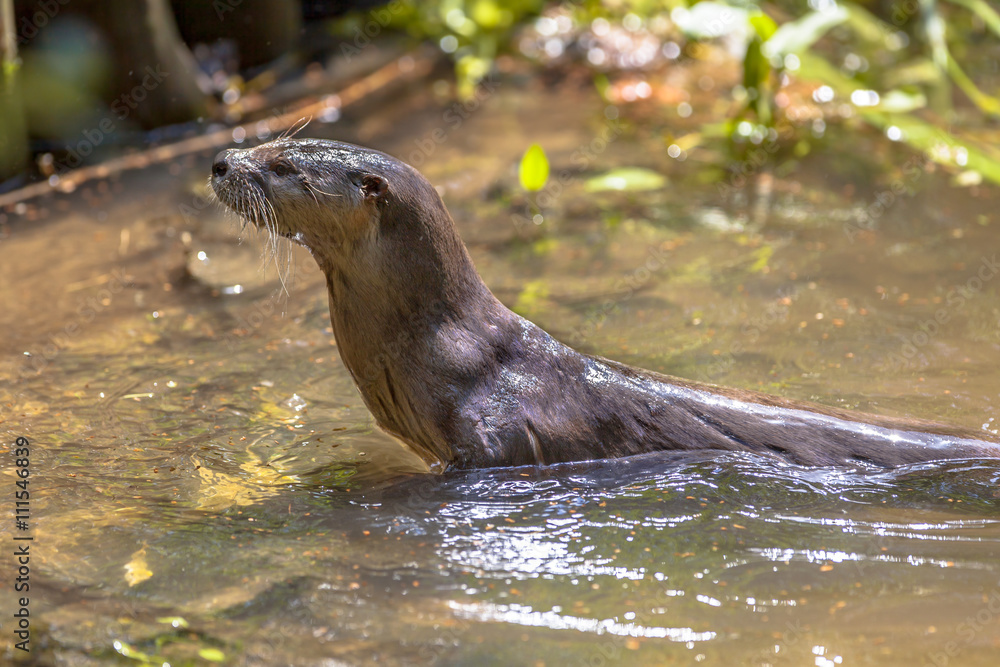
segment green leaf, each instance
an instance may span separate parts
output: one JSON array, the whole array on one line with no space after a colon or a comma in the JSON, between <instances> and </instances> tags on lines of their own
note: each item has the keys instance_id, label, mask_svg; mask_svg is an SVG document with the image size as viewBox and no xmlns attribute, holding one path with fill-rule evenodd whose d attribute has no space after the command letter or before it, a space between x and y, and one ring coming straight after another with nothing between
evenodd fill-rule
<instances>
[{"instance_id":1,"label":"green leaf","mask_svg":"<svg viewBox=\"0 0 1000 667\"><path fill-rule=\"evenodd\" d=\"M981 111L994 116L1000 115L1000 99L982 92L963 70L951 54L947 42L946 36L947 24L938 10L937 4L931 0L921 0L920 4L923 14L922 28L924 37L931 47L931 51L934 62L940 70L947 73L952 80L969 98Z\"/></svg>"},{"instance_id":2,"label":"green leaf","mask_svg":"<svg viewBox=\"0 0 1000 667\"><path fill-rule=\"evenodd\" d=\"M758 120L765 125L770 125L772 120L770 105L769 81L772 69L769 60L762 55L761 49L762 43L759 36L754 36L748 43L744 63L743 85L749 91L756 92L750 98L748 105L757 115Z\"/></svg>"},{"instance_id":3,"label":"green leaf","mask_svg":"<svg viewBox=\"0 0 1000 667\"><path fill-rule=\"evenodd\" d=\"M768 57L781 56L791 53L800 53L808 49L831 28L844 22L848 17L848 12L838 5L835 10L820 12L812 12L797 20L783 24L764 44L762 48L764 55Z\"/></svg>"},{"instance_id":4,"label":"green leaf","mask_svg":"<svg viewBox=\"0 0 1000 667\"><path fill-rule=\"evenodd\" d=\"M882 131L893 125L902 131L902 140L909 145L924 152L931 160L955 169L974 170L990 181L1000 184L1000 154L988 145L972 139L965 141L949 132L911 114L889 113L879 107L857 108L858 117ZM820 56L810 53L800 55L801 63L799 74L801 78L821 81L832 87L840 97L848 97L859 85ZM957 158L960 154L964 156L960 163Z\"/></svg>"},{"instance_id":5,"label":"green leaf","mask_svg":"<svg viewBox=\"0 0 1000 667\"><path fill-rule=\"evenodd\" d=\"M225 652L215 648L203 648L198 651L199 657L212 662L222 662L226 660Z\"/></svg>"},{"instance_id":6,"label":"green leaf","mask_svg":"<svg viewBox=\"0 0 1000 667\"><path fill-rule=\"evenodd\" d=\"M949 75L955 83L981 111L994 116L1000 115L1000 100L981 91L962 69L951 55L947 53L947 70Z\"/></svg>"},{"instance_id":7,"label":"green leaf","mask_svg":"<svg viewBox=\"0 0 1000 667\"><path fill-rule=\"evenodd\" d=\"M606 74L598 72L594 77L594 83L598 92L606 102L610 102L611 98L609 94L611 90L611 84Z\"/></svg>"},{"instance_id":8,"label":"green leaf","mask_svg":"<svg viewBox=\"0 0 1000 667\"><path fill-rule=\"evenodd\" d=\"M525 153L520 163L519 172L519 180L524 189L530 191L537 191L542 189L546 184L549 174L549 163L545 153L541 146L536 143L530 146Z\"/></svg>"},{"instance_id":9,"label":"green leaf","mask_svg":"<svg viewBox=\"0 0 1000 667\"><path fill-rule=\"evenodd\" d=\"M743 84L746 89L762 87L767 81L771 71L770 63L764 58L761 52L761 47L762 43L759 37L755 37L747 44L747 51L744 58L744 69Z\"/></svg>"},{"instance_id":10,"label":"green leaf","mask_svg":"<svg viewBox=\"0 0 1000 667\"><path fill-rule=\"evenodd\" d=\"M479 0L473 5L471 13L473 20L481 26L487 29L493 29L502 24L503 19L503 15L500 8L496 3L491 0Z\"/></svg>"},{"instance_id":11,"label":"green leaf","mask_svg":"<svg viewBox=\"0 0 1000 667\"><path fill-rule=\"evenodd\" d=\"M150 656L143 652L139 651L129 644L118 641L120 642L115 642L114 647L119 654L126 658L141 662L149 662Z\"/></svg>"},{"instance_id":12,"label":"green leaf","mask_svg":"<svg viewBox=\"0 0 1000 667\"><path fill-rule=\"evenodd\" d=\"M586 180L585 189L589 192L594 192L611 190L620 191L638 191L659 189L665 185L666 179L663 175L649 169L634 167L628 167L613 170Z\"/></svg>"},{"instance_id":13,"label":"green leaf","mask_svg":"<svg viewBox=\"0 0 1000 667\"><path fill-rule=\"evenodd\" d=\"M884 129L892 125L900 128L903 134L903 140L910 145L921 150L933 161L957 169L978 171L986 178L996 183L1000 183L1000 159L972 142L967 142L910 114L889 114L874 110L866 110L861 115L871 124ZM960 154L964 156L960 163L957 158Z\"/></svg>"},{"instance_id":14,"label":"green leaf","mask_svg":"<svg viewBox=\"0 0 1000 667\"><path fill-rule=\"evenodd\" d=\"M762 41L770 39L778 29L777 23L770 17L762 12L757 12L750 16L749 21Z\"/></svg>"},{"instance_id":15,"label":"green leaf","mask_svg":"<svg viewBox=\"0 0 1000 667\"><path fill-rule=\"evenodd\" d=\"M765 245L756 250L753 254L754 260L749 269L750 272L755 273L760 273L764 271L773 255L774 251L774 247Z\"/></svg>"}]
</instances>

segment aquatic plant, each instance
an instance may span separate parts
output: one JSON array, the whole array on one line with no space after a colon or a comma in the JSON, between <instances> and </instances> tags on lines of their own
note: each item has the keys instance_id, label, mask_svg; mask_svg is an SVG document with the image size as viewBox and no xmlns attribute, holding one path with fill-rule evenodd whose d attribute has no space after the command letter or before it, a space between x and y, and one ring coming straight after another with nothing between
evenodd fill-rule
<instances>
[{"instance_id":1,"label":"aquatic plant","mask_svg":"<svg viewBox=\"0 0 1000 667\"><path fill-rule=\"evenodd\" d=\"M669 58L697 57L700 44L719 42L742 61L742 83L732 92L736 109L721 127L705 127L707 137L722 131L736 154L745 153L766 138L772 143L791 144L800 155L808 151L813 138L807 124L788 122L784 90L792 80L816 83L813 100L828 121L856 117L884 134L887 140L905 142L937 162L969 175L969 183L983 178L1000 183L1000 152L970 139L954 127L958 114L978 114L983 121L1000 118L1000 99L983 89L968 72L985 66L1000 53L1000 14L985 0L900 0L890 5L872 0L779 0L767 3L744 0L632 0L549 3L527 0L500 3L493 0L395 0L385 9L352 18L340 27L349 33L374 15L380 24L435 43L454 59L459 96L468 97L493 66L498 53L517 51L556 63L574 55L595 72L595 83L604 94L611 71L631 67L638 70L655 65L657 61L618 53L614 59L593 58L597 50L580 47L611 26L625 26L611 37L649 32L653 43L673 51ZM955 88L972 103L972 109L957 107L951 96ZM527 29L537 33L534 45L522 37Z\"/></svg>"},{"instance_id":2,"label":"aquatic plant","mask_svg":"<svg viewBox=\"0 0 1000 667\"><path fill-rule=\"evenodd\" d=\"M1000 100L980 90L958 62L948 39L958 40L961 33L955 22L947 23L938 0L911 0L893 5L885 16L879 17L855 1L809 0L809 12L780 24L756 7L710 2L698 3L700 19L684 24L685 31L694 39L717 38L719 25L731 32L742 28L748 36L743 65L744 106L729 124L730 137L746 136L756 130L744 121L759 123L764 134L776 126L780 118L776 96L781 78L788 75L822 84L813 95L815 102L832 108L849 100L847 111L883 132L889 140L906 142L938 162L971 171L1000 184L1000 153L971 145L951 128L954 112L950 94L951 84L960 89L985 117L1000 118ZM1000 16L982 0L941 0L971 13L981 26L964 25L965 32L993 33L1000 37ZM835 30L837 35L824 45L820 40Z\"/></svg>"},{"instance_id":3,"label":"aquatic plant","mask_svg":"<svg viewBox=\"0 0 1000 667\"><path fill-rule=\"evenodd\" d=\"M385 28L402 31L418 39L433 41L454 60L460 98L469 98L476 86L489 71L497 55L509 47L511 35L525 20L538 14L547 4L542 0L514 0L502 2L495 0L434 0L427 2L412 0L394 0L385 7L349 16L336 30L345 35L361 35L369 37Z\"/></svg>"}]
</instances>

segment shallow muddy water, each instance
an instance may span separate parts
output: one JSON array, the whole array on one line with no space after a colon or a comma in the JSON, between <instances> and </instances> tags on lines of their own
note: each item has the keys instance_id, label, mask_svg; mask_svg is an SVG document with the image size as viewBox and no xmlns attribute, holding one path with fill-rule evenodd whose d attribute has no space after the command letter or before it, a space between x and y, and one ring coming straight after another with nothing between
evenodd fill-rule
<instances>
[{"instance_id":1,"label":"shallow muddy water","mask_svg":"<svg viewBox=\"0 0 1000 667\"><path fill-rule=\"evenodd\" d=\"M429 475L421 461L377 430L341 363L330 331L324 282L306 252L283 249L261 272L261 240L238 243L239 228L201 198L211 154L98 182L6 212L1 249L3 484L14 489L14 437L30 440L31 544L32 655L42 664L252 664L438 664L995 665L1000 654L1000 462L966 461L889 471L801 468L750 456L670 453L623 461ZM953 187L932 165L856 127L830 127L823 147L797 163L774 154L767 188L729 178L722 143L707 140L671 159L660 132L690 135L715 103L709 94L691 100L695 115L658 117L641 107L612 110L588 86L548 88L510 75L483 92L475 109L416 91L348 112L337 124L312 124L304 133L371 145L413 162L440 188L481 273L502 300L558 337L585 350L670 374L874 412L926 418L995 432L1000 384L997 189ZM517 190L517 160L532 140L546 147L557 185L530 200ZM668 177L662 189L623 192L587 190L588 179L621 166L650 168ZM2 595L5 659L16 655L9 630L14 599ZM0 526L5 555L16 531L9 517ZM5 588L15 565L3 556ZM887 200L897 182L908 191Z\"/></svg>"}]
</instances>

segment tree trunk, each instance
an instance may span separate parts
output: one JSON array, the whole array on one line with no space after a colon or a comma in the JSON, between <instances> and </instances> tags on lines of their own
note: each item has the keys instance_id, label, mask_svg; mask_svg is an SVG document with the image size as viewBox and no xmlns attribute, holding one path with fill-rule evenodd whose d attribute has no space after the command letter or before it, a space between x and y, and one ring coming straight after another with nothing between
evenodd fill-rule
<instances>
[{"instance_id":1,"label":"tree trunk","mask_svg":"<svg viewBox=\"0 0 1000 667\"><path fill-rule=\"evenodd\" d=\"M192 44L199 42L211 43L219 39L231 39L237 44L241 67L253 67L273 60L296 46L301 37L303 24L301 2L286 0L171 0L181 34L187 43Z\"/></svg>"},{"instance_id":2,"label":"tree trunk","mask_svg":"<svg viewBox=\"0 0 1000 667\"><path fill-rule=\"evenodd\" d=\"M27 163L28 157L27 135L18 79L20 66L17 55L17 35L12 0L0 0L0 184L22 173Z\"/></svg>"},{"instance_id":3,"label":"tree trunk","mask_svg":"<svg viewBox=\"0 0 1000 667\"><path fill-rule=\"evenodd\" d=\"M168 0L89 0L89 13L106 32L114 51L118 70L115 79L119 95L149 97L133 109L134 116L144 128L149 128L192 120L207 113L210 99L197 85L198 67L191 52L181 40Z\"/></svg>"}]
</instances>

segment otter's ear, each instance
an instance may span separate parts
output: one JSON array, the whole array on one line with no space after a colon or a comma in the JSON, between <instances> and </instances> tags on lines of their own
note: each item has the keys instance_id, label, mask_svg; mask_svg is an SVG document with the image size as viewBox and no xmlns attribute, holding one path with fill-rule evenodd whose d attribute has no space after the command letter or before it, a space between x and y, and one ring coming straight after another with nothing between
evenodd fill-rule
<instances>
[{"instance_id":1,"label":"otter's ear","mask_svg":"<svg viewBox=\"0 0 1000 667\"><path fill-rule=\"evenodd\" d=\"M388 189L388 181L382 177L372 174L364 174L361 179L360 188L367 201L376 201L386 193Z\"/></svg>"}]
</instances>

